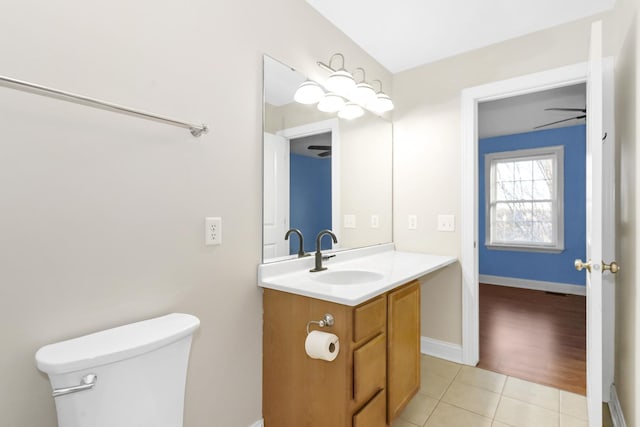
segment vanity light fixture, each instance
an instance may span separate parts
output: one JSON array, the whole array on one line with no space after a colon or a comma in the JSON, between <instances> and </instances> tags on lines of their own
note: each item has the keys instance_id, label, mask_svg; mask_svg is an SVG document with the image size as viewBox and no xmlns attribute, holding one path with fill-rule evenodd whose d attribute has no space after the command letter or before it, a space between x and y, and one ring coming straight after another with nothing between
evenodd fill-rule
<instances>
[{"instance_id":1,"label":"vanity light fixture","mask_svg":"<svg viewBox=\"0 0 640 427\"><path fill-rule=\"evenodd\" d=\"M349 95L356 87L356 83L351 73L344 68L344 56L340 53L335 53L330 59L328 68L332 70L332 72L326 81L324 85L329 92L333 92L343 96ZM332 62L336 57L340 57L342 61L342 67L336 70L331 66Z\"/></svg>"},{"instance_id":2,"label":"vanity light fixture","mask_svg":"<svg viewBox=\"0 0 640 427\"><path fill-rule=\"evenodd\" d=\"M382 91L382 84L380 80L374 80L380 85L380 90L376 91L366 80L365 70L359 66L356 70L362 72L362 80L357 84L352 74L344 68L344 56L339 52L330 57L329 65L319 61L317 65L331 73L323 85L311 80L307 80L300 85L295 93L294 98L298 103L307 104L316 104L319 111L330 113L338 113L338 117L349 120L361 117L364 113L365 108L377 114L388 112L394 108L391 98ZM342 59L341 68L337 69L332 67L332 63L336 57Z\"/></svg>"},{"instance_id":3,"label":"vanity light fixture","mask_svg":"<svg viewBox=\"0 0 640 427\"><path fill-rule=\"evenodd\" d=\"M359 104L365 106L371 102L375 99L377 95L375 91L371 85L366 82L365 70L359 66L356 71L360 70L362 73L362 80L357 84L355 88L351 93L350 99Z\"/></svg>"},{"instance_id":4,"label":"vanity light fixture","mask_svg":"<svg viewBox=\"0 0 640 427\"><path fill-rule=\"evenodd\" d=\"M376 98L371 101L366 107L371 110L381 114L390 111L394 109L394 105L390 97L383 92L382 91L382 82L379 80L374 80L374 82L378 82L380 86L380 90L376 94Z\"/></svg>"},{"instance_id":5,"label":"vanity light fixture","mask_svg":"<svg viewBox=\"0 0 640 427\"><path fill-rule=\"evenodd\" d=\"M320 101L324 97L325 93L321 86L317 83L313 81L308 80L300 84L294 95L294 100L299 103L304 104L314 104Z\"/></svg>"}]
</instances>

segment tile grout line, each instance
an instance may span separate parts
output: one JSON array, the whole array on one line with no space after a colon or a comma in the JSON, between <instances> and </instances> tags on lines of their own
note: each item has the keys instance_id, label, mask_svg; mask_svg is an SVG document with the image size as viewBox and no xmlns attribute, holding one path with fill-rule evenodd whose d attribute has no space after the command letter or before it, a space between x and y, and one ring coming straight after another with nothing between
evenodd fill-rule
<instances>
[{"instance_id":1,"label":"tile grout line","mask_svg":"<svg viewBox=\"0 0 640 427\"><path fill-rule=\"evenodd\" d=\"M442 401L442 399L449 389L459 374L462 369L462 366L460 365L456 373L442 394L438 399L438 401L434 408L429 415L425 421L425 422L422 427L426 426L429 420L433 415L433 414Z\"/></svg>"}]
</instances>

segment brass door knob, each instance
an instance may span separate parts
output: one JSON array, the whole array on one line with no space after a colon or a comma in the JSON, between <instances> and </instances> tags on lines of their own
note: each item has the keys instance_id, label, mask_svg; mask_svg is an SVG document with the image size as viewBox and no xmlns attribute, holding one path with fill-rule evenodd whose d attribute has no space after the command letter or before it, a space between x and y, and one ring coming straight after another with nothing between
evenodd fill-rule
<instances>
[{"instance_id":1,"label":"brass door knob","mask_svg":"<svg viewBox=\"0 0 640 427\"><path fill-rule=\"evenodd\" d=\"M591 272L591 261L585 263L580 259L576 259L574 262L575 269L578 271L583 271L581 270L585 269L589 272Z\"/></svg>"},{"instance_id":2,"label":"brass door knob","mask_svg":"<svg viewBox=\"0 0 640 427\"><path fill-rule=\"evenodd\" d=\"M613 260L610 264L606 264L603 260L602 264L603 268L603 271L608 270L612 273L614 274L618 272L620 269L619 265L614 261Z\"/></svg>"}]
</instances>

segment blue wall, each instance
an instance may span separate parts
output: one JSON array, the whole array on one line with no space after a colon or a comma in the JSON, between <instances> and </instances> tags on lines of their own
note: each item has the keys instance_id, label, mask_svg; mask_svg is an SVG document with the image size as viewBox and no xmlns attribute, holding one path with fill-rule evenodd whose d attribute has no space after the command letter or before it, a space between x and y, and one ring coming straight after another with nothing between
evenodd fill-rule
<instances>
[{"instance_id":1,"label":"blue wall","mask_svg":"<svg viewBox=\"0 0 640 427\"><path fill-rule=\"evenodd\" d=\"M315 240L318 232L324 229L332 229L331 176L331 157L322 159L299 155L291 153L290 158L290 228L297 228L303 233L306 252L315 252ZM299 244L297 236L290 236L290 254L297 254ZM322 249L332 249L332 244L330 237L322 237Z\"/></svg>"},{"instance_id":2,"label":"blue wall","mask_svg":"<svg viewBox=\"0 0 640 427\"><path fill-rule=\"evenodd\" d=\"M579 285L585 285L585 273L576 271L573 265L575 258L585 259L586 193L585 187L586 173L585 159L586 129L585 125L580 125L505 136L481 139L479 145L479 252L480 274ZM485 154L489 153L560 145L564 145L564 212L565 250L561 253L546 253L487 249L485 245Z\"/></svg>"}]
</instances>

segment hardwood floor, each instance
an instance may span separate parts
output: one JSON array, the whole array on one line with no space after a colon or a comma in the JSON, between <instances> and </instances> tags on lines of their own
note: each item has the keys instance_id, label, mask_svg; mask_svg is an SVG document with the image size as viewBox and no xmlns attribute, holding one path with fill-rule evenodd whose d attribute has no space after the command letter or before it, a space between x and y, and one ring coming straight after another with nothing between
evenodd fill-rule
<instances>
[{"instance_id":1,"label":"hardwood floor","mask_svg":"<svg viewBox=\"0 0 640 427\"><path fill-rule=\"evenodd\" d=\"M539 291L499 286L480 284L480 361L477 367L580 394L586 395L586 298L582 296L546 293Z\"/></svg>"}]
</instances>

